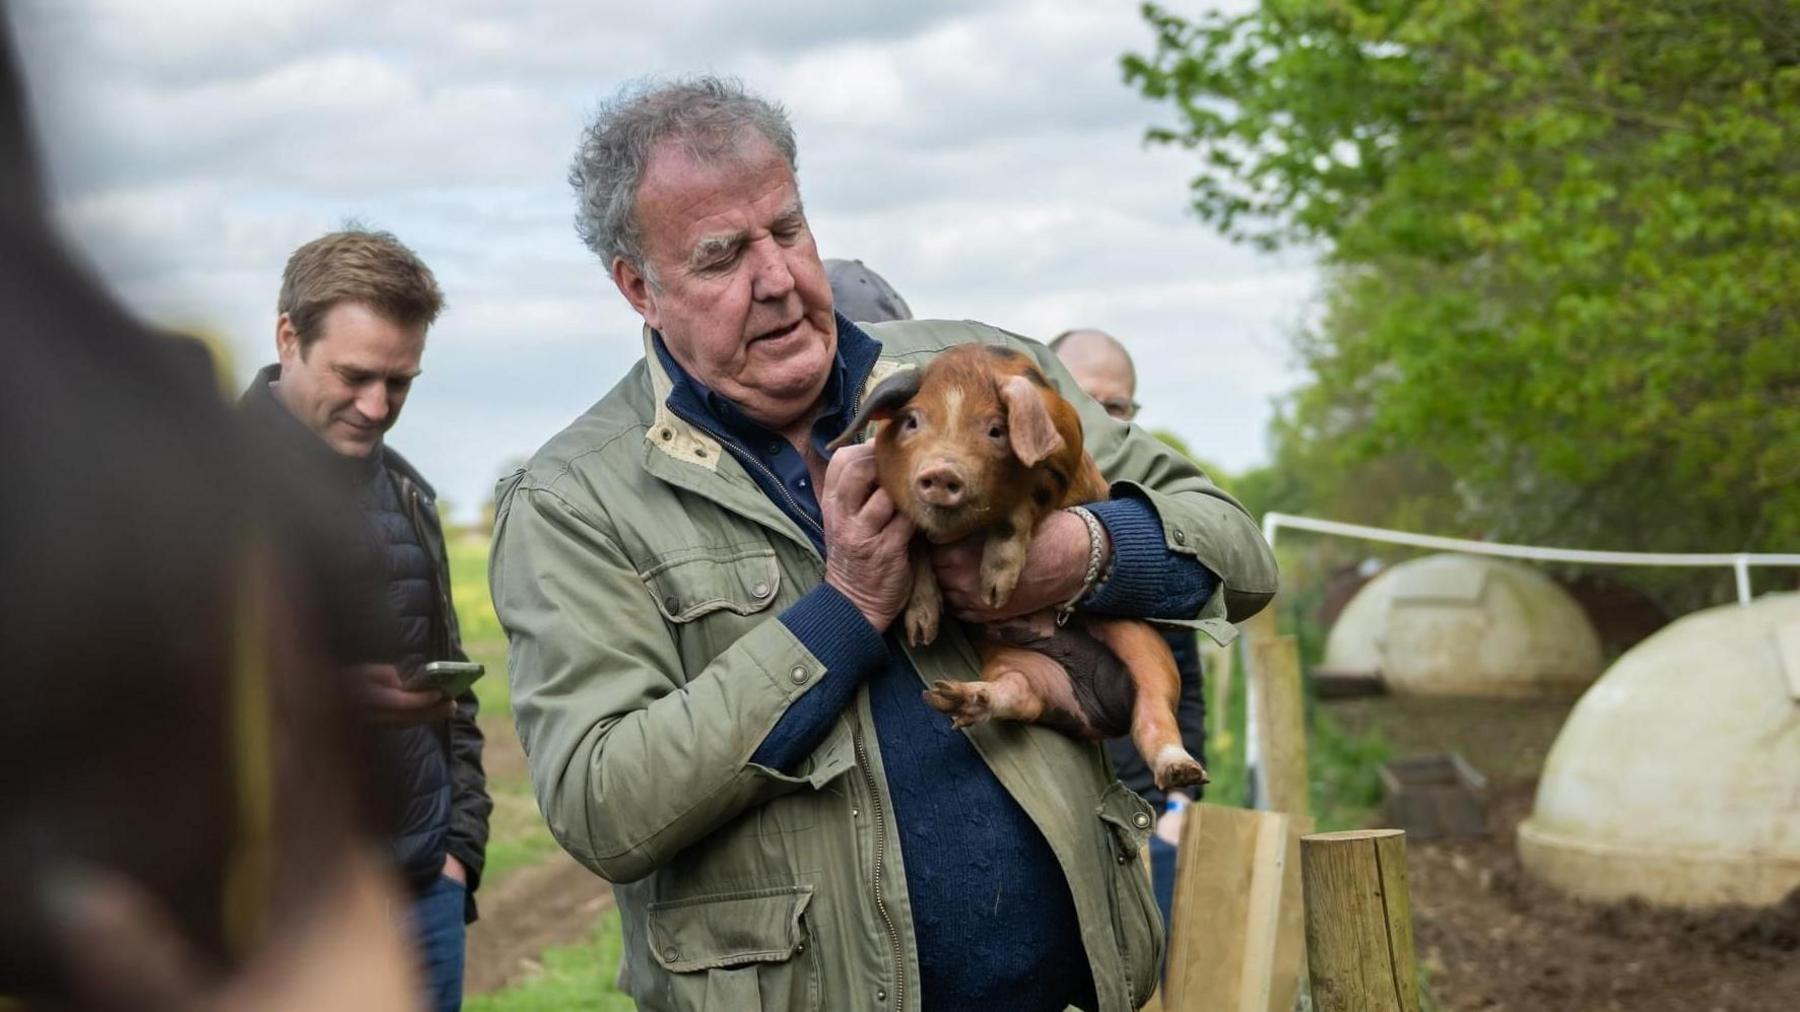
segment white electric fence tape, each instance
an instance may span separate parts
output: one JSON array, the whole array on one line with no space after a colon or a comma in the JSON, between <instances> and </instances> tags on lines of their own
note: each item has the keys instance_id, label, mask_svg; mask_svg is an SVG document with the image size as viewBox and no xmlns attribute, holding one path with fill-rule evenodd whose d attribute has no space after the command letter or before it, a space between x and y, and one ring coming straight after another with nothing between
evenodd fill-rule
<instances>
[{"instance_id":1,"label":"white electric fence tape","mask_svg":"<svg viewBox=\"0 0 1800 1012\"><path fill-rule=\"evenodd\" d=\"M1800 553L1784 554L1754 553L1649 553L1569 549L1468 540L1419 534L1269 511L1263 518L1263 535L1273 549L1279 529L1285 528L1409 546L1523 559L1603 565L1693 567L1728 567L1734 570L1739 604L1748 604L1751 599L1750 568L1754 566L1800 567ZM1247 725L1245 739L1246 763L1251 785L1251 802L1259 809L1267 803L1267 794L1260 767L1261 747L1255 724L1257 704L1254 679L1246 676ZM1246 636L1240 639L1240 669L1248 675L1252 663Z\"/></svg>"},{"instance_id":2,"label":"white electric fence tape","mask_svg":"<svg viewBox=\"0 0 1800 1012\"><path fill-rule=\"evenodd\" d=\"M1516 558L1604 565L1727 567L1735 569L1740 604L1750 601L1749 568L1753 566L1800 567L1800 554L1734 553L1648 553L1567 549L1447 538L1271 512L1264 515L1263 528L1265 538L1273 547L1278 529L1284 527L1353 538L1437 549Z\"/></svg>"}]
</instances>

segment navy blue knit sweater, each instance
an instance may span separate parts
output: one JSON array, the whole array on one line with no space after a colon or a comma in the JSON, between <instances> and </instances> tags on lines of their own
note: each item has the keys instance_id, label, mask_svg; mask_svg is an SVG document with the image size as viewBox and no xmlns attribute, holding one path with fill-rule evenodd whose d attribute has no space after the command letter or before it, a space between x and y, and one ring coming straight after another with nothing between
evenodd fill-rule
<instances>
[{"instance_id":1,"label":"navy blue knit sweater","mask_svg":"<svg viewBox=\"0 0 1800 1012\"><path fill-rule=\"evenodd\" d=\"M922 700L923 685L892 630L884 637L836 590L822 583L782 614L781 620L827 668L826 676L793 703L753 755L754 763L790 771L815 749L859 688L866 683L899 836L920 967L922 1007L928 1010L970 1009L1055 1010L1095 1007L1092 980L1070 891L1049 844L962 733ZM1217 581L1201 564L1167 552L1154 510L1141 500L1119 500L1094 506L1114 545L1113 575L1089 604L1110 614L1180 617L1196 614ZM682 371L657 338L655 350L674 382L668 405L675 413L708 431L749 464L745 470L824 552L820 513L804 460L784 438L749 421L736 407ZM842 431L854 414L856 396L881 350L876 342L839 315L839 354L812 437L818 452Z\"/></svg>"}]
</instances>

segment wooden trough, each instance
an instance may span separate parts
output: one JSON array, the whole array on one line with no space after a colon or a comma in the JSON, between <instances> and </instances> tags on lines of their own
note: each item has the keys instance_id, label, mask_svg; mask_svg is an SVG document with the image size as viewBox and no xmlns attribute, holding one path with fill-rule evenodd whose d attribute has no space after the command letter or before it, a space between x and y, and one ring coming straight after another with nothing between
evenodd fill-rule
<instances>
[{"instance_id":1,"label":"wooden trough","mask_svg":"<svg viewBox=\"0 0 1800 1012\"><path fill-rule=\"evenodd\" d=\"M1387 824L1406 832L1415 839L1486 836L1487 780L1458 754L1451 753L1402 759L1385 763L1380 770Z\"/></svg>"}]
</instances>

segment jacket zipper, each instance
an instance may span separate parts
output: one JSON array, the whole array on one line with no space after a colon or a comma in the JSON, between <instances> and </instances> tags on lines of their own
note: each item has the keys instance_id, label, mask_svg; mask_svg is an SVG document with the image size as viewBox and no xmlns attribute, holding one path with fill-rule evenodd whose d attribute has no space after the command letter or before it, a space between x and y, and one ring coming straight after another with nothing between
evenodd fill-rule
<instances>
[{"instance_id":1,"label":"jacket zipper","mask_svg":"<svg viewBox=\"0 0 1800 1012\"><path fill-rule=\"evenodd\" d=\"M402 484L409 502L409 509L414 530L424 548L430 556L435 595L440 616L437 647L439 652L447 657L450 653L449 642L449 624L450 606L445 590L448 574L440 570L438 562L439 554L434 549L424 525L421 498L418 488L409 479L401 478Z\"/></svg>"},{"instance_id":2,"label":"jacket zipper","mask_svg":"<svg viewBox=\"0 0 1800 1012\"><path fill-rule=\"evenodd\" d=\"M904 1010L906 978L901 936L884 901L882 890L882 871L885 859L886 842L885 815L867 752L863 733L860 726L853 733L854 750L867 787L876 826L876 844L873 874L873 893L875 905L889 937L895 968L894 1008ZM790 515L798 518L818 533L821 544L825 538L822 526L813 520L798 504L779 477L747 450L741 448L728 438L719 438L719 443L731 451L741 461L760 470L780 492L790 507ZM704 432L706 428L671 406L670 412ZM860 407L860 391L852 399L852 416Z\"/></svg>"},{"instance_id":3,"label":"jacket zipper","mask_svg":"<svg viewBox=\"0 0 1800 1012\"><path fill-rule=\"evenodd\" d=\"M740 460L757 468L769 477L775 486L781 490L783 497L791 507L792 515L797 517L817 532L822 542L824 533L821 525L812 520L811 516L802 509L786 487L785 483L768 468L748 452L727 441L721 441L721 445L727 446Z\"/></svg>"},{"instance_id":4,"label":"jacket zipper","mask_svg":"<svg viewBox=\"0 0 1800 1012\"><path fill-rule=\"evenodd\" d=\"M887 930L893 953L896 978L894 1009L903 1009L906 979L900 934L885 904L882 893L882 874L886 845L885 816L866 749L862 730L859 726L853 734L854 749L869 792L871 809L875 817L876 831L876 843L873 876L873 891L875 906Z\"/></svg>"}]
</instances>

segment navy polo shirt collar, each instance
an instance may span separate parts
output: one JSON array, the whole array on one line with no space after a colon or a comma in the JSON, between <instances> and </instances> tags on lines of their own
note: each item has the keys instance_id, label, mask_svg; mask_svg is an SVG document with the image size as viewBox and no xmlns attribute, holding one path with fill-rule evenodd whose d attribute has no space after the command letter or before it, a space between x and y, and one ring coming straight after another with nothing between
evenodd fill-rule
<instances>
[{"instance_id":1,"label":"navy polo shirt collar","mask_svg":"<svg viewBox=\"0 0 1800 1012\"><path fill-rule=\"evenodd\" d=\"M838 345L830 376L821 397L824 407L813 426L812 439L815 451L824 456L824 446L844 430L859 405L861 391L880 356L881 344L845 317L837 313ZM668 350L660 332L652 331L652 345L672 383L667 407L716 436L723 434L760 451L772 440L782 441L782 436L748 418L734 402L710 388L683 369Z\"/></svg>"}]
</instances>

